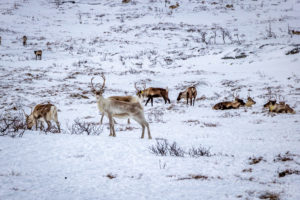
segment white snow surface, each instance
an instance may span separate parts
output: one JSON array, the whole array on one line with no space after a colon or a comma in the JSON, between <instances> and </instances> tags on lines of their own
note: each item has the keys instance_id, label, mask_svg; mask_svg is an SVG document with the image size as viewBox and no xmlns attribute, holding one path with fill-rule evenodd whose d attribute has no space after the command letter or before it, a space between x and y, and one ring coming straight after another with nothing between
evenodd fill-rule
<instances>
[{"instance_id":1,"label":"white snow surface","mask_svg":"<svg viewBox=\"0 0 300 200\"><path fill-rule=\"evenodd\" d=\"M278 199L300 200L300 54L286 55L288 51L300 46L300 35L289 35L288 28L300 31L300 0L294 0L245 0L241 1L229 0L178 0L165 4L164 0L134 0L126 4L119 0L77 0L57 6L54 0L0 0L0 34L2 41L0 48L0 113L19 112L22 108L28 113L35 104L50 102L59 108L58 117L63 130L61 134L27 130L22 137L0 137L0 200L51 200L76 199L80 200L171 199L262 199L271 195ZM141 126L133 121L129 124L124 120L116 119L116 137L109 137L108 119L104 117L104 125L99 124L100 117L94 96L91 92L90 79L95 76L95 82L101 82L100 73L106 76L105 97L116 95L135 95L134 83L146 83L148 87L168 87L171 104L164 104L163 99L155 99L153 108L150 103L144 108L153 139L141 139ZM153 154L149 148L164 139L171 143L175 142L186 151L190 148L200 146L210 150L211 156L191 157L161 156ZM213 105L221 101L230 100L236 95L245 100L249 94L257 103L251 108L242 108L235 110L217 111L212 109ZM98 135L77 135L69 133L68 128L77 119L100 126L103 131ZM295 110L296 114L270 114L262 105L274 97L285 101ZM196 85L198 92L197 100L194 107L187 106L184 101L176 102L177 94L190 85ZM245 53L248 57L239 59L221 59L226 56L236 56ZM36 60L33 50L43 50L42 60ZM278 154L291 156L289 161L277 161ZM221 27L231 35L231 40L227 37L223 43ZM279 172L291 170L295 172L279 178ZM251 159L261 157L262 161L251 165ZM28 37L27 46L22 45L23 34ZM178 2L180 6L172 11L168 8ZM231 3L234 8L225 8ZM206 32L205 43L202 36Z\"/></svg>"}]
</instances>

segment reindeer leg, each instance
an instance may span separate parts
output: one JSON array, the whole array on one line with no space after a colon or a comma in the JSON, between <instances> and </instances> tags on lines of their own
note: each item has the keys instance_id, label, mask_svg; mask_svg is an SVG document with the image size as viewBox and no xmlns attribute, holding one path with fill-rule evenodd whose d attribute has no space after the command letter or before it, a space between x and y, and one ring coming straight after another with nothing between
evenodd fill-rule
<instances>
[{"instance_id":1,"label":"reindeer leg","mask_svg":"<svg viewBox=\"0 0 300 200\"><path fill-rule=\"evenodd\" d=\"M148 122L145 123L147 124L145 124L147 128L148 134L148 139L152 139L149 126Z\"/></svg>"},{"instance_id":2,"label":"reindeer leg","mask_svg":"<svg viewBox=\"0 0 300 200\"><path fill-rule=\"evenodd\" d=\"M37 131L38 129L38 123L37 119L33 119L35 120L36 128Z\"/></svg>"},{"instance_id":3,"label":"reindeer leg","mask_svg":"<svg viewBox=\"0 0 300 200\"><path fill-rule=\"evenodd\" d=\"M128 124L130 124L130 118L128 118Z\"/></svg>"},{"instance_id":4,"label":"reindeer leg","mask_svg":"<svg viewBox=\"0 0 300 200\"><path fill-rule=\"evenodd\" d=\"M47 131L50 131L51 127L51 122L50 121L46 121L46 122L48 126Z\"/></svg>"},{"instance_id":5,"label":"reindeer leg","mask_svg":"<svg viewBox=\"0 0 300 200\"><path fill-rule=\"evenodd\" d=\"M55 121L58 129L59 133L61 132L60 125L58 121Z\"/></svg>"},{"instance_id":6,"label":"reindeer leg","mask_svg":"<svg viewBox=\"0 0 300 200\"><path fill-rule=\"evenodd\" d=\"M151 97L151 105L153 108L153 97Z\"/></svg>"},{"instance_id":7,"label":"reindeer leg","mask_svg":"<svg viewBox=\"0 0 300 200\"><path fill-rule=\"evenodd\" d=\"M100 120L100 126L103 122L104 114L103 112Z\"/></svg>"},{"instance_id":8,"label":"reindeer leg","mask_svg":"<svg viewBox=\"0 0 300 200\"><path fill-rule=\"evenodd\" d=\"M148 102L149 102L151 98L150 96L146 102L145 106L147 106Z\"/></svg>"},{"instance_id":9,"label":"reindeer leg","mask_svg":"<svg viewBox=\"0 0 300 200\"><path fill-rule=\"evenodd\" d=\"M190 93L186 93L187 103L188 106L189 94Z\"/></svg>"}]
</instances>

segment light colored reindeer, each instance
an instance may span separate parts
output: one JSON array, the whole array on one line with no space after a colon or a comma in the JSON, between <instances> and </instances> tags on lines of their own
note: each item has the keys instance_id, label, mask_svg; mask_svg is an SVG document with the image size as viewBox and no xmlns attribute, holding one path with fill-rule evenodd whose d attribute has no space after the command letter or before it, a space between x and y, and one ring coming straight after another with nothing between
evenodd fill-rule
<instances>
[{"instance_id":1,"label":"light colored reindeer","mask_svg":"<svg viewBox=\"0 0 300 200\"><path fill-rule=\"evenodd\" d=\"M145 118L144 114L144 110L143 107L140 102L128 102L116 100L115 99L105 98L103 96L105 84L105 77L106 76L102 75L103 83L99 90L95 90L93 83L93 78L91 79L91 83L92 91L95 95L97 100L97 104L99 111L103 113L109 118L110 130L110 135L108 136L116 136L114 126L114 122L113 117L120 118L131 118L133 119L142 126L142 133L141 138L144 138L145 127L147 127L148 135L148 139L152 139L150 132L149 125Z\"/></svg>"},{"instance_id":2,"label":"light colored reindeer","mask_svg":"<svg viewBox=\"0 0 300 200\"><path fill-rule=\"evenodd\" d=\"M51 104L37 104L34 109L31 113L30 115L27 115L23 109L23 111L26 117L26 120L27 128L30 129L35 125L36 127L36 131L38 128L38 124L40 121L41 127L42 130L43 128L43 121L45 121L46 122L48 126L47 130L50 130L51 126L51 120L55 121L56 124L59 132L60 132L60 126L58 121L57 112L57 108L55 105Z\"/></svg>"}]
</instances>

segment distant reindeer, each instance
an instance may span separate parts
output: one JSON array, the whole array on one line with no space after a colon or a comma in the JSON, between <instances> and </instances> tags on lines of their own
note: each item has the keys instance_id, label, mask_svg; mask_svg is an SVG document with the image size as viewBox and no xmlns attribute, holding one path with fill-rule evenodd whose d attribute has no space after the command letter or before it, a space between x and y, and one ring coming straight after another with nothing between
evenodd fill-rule
<instances>
[{"instance_id":1,"label":"distant reindeer","mask_svg":"<svg viewBox=\"0 0 300 200\"><path fill-rule=\"evenodd\" d=\"M140 98L148 98L145 105L146 106L151 99L151 106L153 106L153 98L162 97L164 99L165 103L165 105L168 101L170 104L170 100L168 96L168 88L165 89L161 88L154 88L150 87L146 89L146 85L144 85L144 90L142 90L138 89L135 85L135 87L137 91L137 96Z\"/></svg>"},{"instance_id":2,"label":"distant reindeer","mask_svg":"<svg viewBox=\"0 0 300 200\"><path fill-rule=\"evenodd\" d=\"M294 114L296 113L289 105L282 101L283 102L276 103L276 100L271 100L265 104L264 107L264 108L268 108L269 110L269 112L280 113L289 113Z\"/></svg>"},{"instance_id":3,"label":"distant reindeer","mask_svg":"<svg viewBox=\"0 0 300 200\"><path fill-rule=\"evenodd\" d=\"M40 60L42 59L42 50L36 50L37 51L34 51L35 56L36 54L36 61L39 56Z\"/></svg>"},{"instance_id":4,"label":"distant reindeer","mask_svg":"<svg viewBox=\"0 0 300 200\"><path fill-rule=\"evenodd\" d=\"M292 34L299 35L300 35L300 31L298 31L292 30Z\"/></svg>"},{"instance_id":5,"label":"distant reindeer","mask_svg":"<svg viewBox=\"0 0 300 200\"><path fill-rule=\"evenodd\" d=\"M37 104L34 109L31 113L30 115L27 115L23 109L23 111L26 117L26 120L27 128L30 129L35 125L36 127L36 131L38 128L38 124L40 121L41 129L43 129L44 128L43 123L44 120L46 122L48 126L47 130L50 130L51 126L51 120L52 120L56 123L59 133L60 131L60 126L58 120L57 113L57 109L55 105L51 104Z\"/></svg>"},{"instance_id":6,"label":"distant reindeer","mask_svg":"<svg viewBox=\"0 0 300 200\"><path fill-rule=\"evenodd\" d=\"M25 36L23 36L23 46L26 46L27 42L27 37Z\"/></svg>"},{"instance_id":7,"label":"distant reindeer","mask_svg":"<svg viewBox=\"0 0 300 200\"><path fill-rule=\"evenodd\" d=\"M144 138L145 127L147 127L148 133L148 139L152 139L150 132L149 125L145 118L143 106L138 102L128 102L116 100L115 99L105 98L103 96L105 84L105 77L106 76L102 75L103 83L99 90L95 90L93 83L93 78L91 79L91 83L92 91L95 95L97 100L97 104L99 111L103 113L109 118L110 128L110 136L116 136L114 126L114 122L113 117L120 118L132 118L142 126L142 134L141 138Z\"/></svg>"},{"instance_id":8,"label":"distant reindeer","mask_svg":"<svg viewBox=\"0 0 300 200\"><path fill-rule=\"evenodd\" d=\"M178 8L179 7L179 3L177 2L176 1L176 5L173 5L169 6L169 9L173 10L174 9Z\"/></svg>"},{"instance_id":9,"label":"distant reindeer","mask_svg":"<svg viewBox=\"0 0 300 200\"><path fill-rule=\"evenodd\" d=\"M257 103L249 96L251 95L248 95L247 100L247 102L245 104L246 107L253 107L251 106Z\"/></svg>"},{"instance_id":10,"label":"distant reindeer","mask_svg":"<svg viewBox=\"0 0 300 200\"><path fill-rule=\"evenodd\" d=\"M122 0L122 3L128 3L132 0Z\"/></svg>"},{"instance_id":11,"label":"distant reindeer","mask_svg":"<svg viewBox=\"0 0 300 200\"><path fill-rule=\"evenodd\" d=\"M188 87L185 91L179 93L178 97L177 98L177 102L179 102L182 98L186 99L187 103L188 106L188 102L190 99L190 105L193 105L194 107L195 100L197 95L197 91L195 87L193 85L192 87Z\"/></svg>"},{"instance_id":12,"label":"distant reindeer","mask_svg":"<svg viewBox=\"0 0 300 200\"><path fill-rule=\"evenodd\" d=\"M241 106L245 106L245 104L243 100L238 98L239 97L235 97L235 100L231 102L232 101L227 101L218 103L215 105L213 107L214 110L220 110L233 109L237 109Z\"/></svg>"}]
</instances>

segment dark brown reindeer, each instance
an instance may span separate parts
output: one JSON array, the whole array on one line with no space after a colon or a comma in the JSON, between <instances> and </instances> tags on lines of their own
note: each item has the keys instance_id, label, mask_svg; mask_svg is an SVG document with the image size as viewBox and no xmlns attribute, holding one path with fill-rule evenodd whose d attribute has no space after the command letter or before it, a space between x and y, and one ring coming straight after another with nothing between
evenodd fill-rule
<instances>
[{"instance_id":1,"label":"dark brown reindeer","mask_svg":"<svg viewBox=\"0 0 300 200\"><path fill-rule=\"evenodd\" d=\"M197 91L195 87L193 85L192 87L188 87L185 91L179 93L178 97L177 98L177 102L178 102L182 99L186 99L187 104L188 106L188 102L190 99L190 105L193 105L194 107L195 100L197 95Z\"/></svg>"},{"instance_id":2,"label":"dark brown reindeer","mask_svg":"<svg viewBox=\"0 0 300 200\"><path fill-rule=\"evenodd\" d=\"M35 52L34 50L35 57L36 55L36 61L39 56L40 60L42 59L42 50L36 50Z\"/></svg>"},{"instance_id":3,"label":"dark brown reindeer","mask_svg":"<svg viewBox=\"0 0 300 200\"><path fill-rule=\"evenodd\" d=\"M26 120L27 128L30 129L35 125L36 127L36 131L38 128L38 124L40 121L41 129L43 129L43 121L45 121L46 122L48 126L47 130L50 130L51 126L51 120L52 120L56 123L59 133L60 131L60 126L58 120L57 113L57 109L55 105L51 104L40 104L36 105L30 115L27 115L23 109L23 111L26 117Z\"/></svg>"},{"instance_id":4,"label":"dark brown reindeer","mask_svg":"<svg viewBox=\"0 0 300 200\"><path fill-rule=\"evenodd\" d=\"M144 85L144 90L141 90L136 87L136 84L135 87L137 91L137 96L140 98L148 98L145 105L146 106L151 99L151 106L153 106L153 98L162 97L164 99L165 103L165 105L168 101L170 104L170 100L168 96L168 88L165 89L161 88L156 88L150 87L146 89L146 85Z\"/></svg>"},{"instance_id":5,"label":"dark brown reindeer","mask_svg":"<svg viewBox=\"0 0 300 200\"><path fill-rule=\"evenodd\" d=\"M177 1L175 5L168 6L170 7L168 8L172 10L178 8L179 7L179 3Z\"/></svg>"},{"instance_id":6,"label":"dark brown reindeer","mask_svg":"<svg viewBox=\"0 0 300 200\"><path fill-rule=\"evenodd\" d=\"M23 38L23 46L26 46L27 44L27 36L23 36L22 40Z\"/></svg>"},{"instance_id":7,"label":"dark brown reindeer","mask_svg":"<svg viewBox=\"0 0 300 200\"><path fill-rule=\"evenodd\" d=\"M235 97L235 100L233 101L227 101L218 103L215 105L213 107L214 110L220 110L233 109L237 109L241 106L245 106L245 104L243 100L238 98L239 97Z\"/></svg>"},{"instance_id":8,"label":"dark brown reindeer","mask_svg":"<svg viewBox=\"0 0 300 200\"><path fill-rule=\"evenodd\" d=\"M114 126L114 122L113 117L120 118L131 118L133 119L142 126L142 134L141 138L144 138L145 127L147 128L148 132L148 139L152 139L150 132L149 125L145 118L144 114L144 110L143 107L140 102L128 102L116 100L115 99L105 98L103 96L105 84L105 79L104 75L102 75L103 83L99 90L95 89L93 83L93 79L92 77L91 82L92 92L95 94L99 111L103 113L109 118L110 130L110 136L116 136Z\"/></svg>"}]
</instances>

